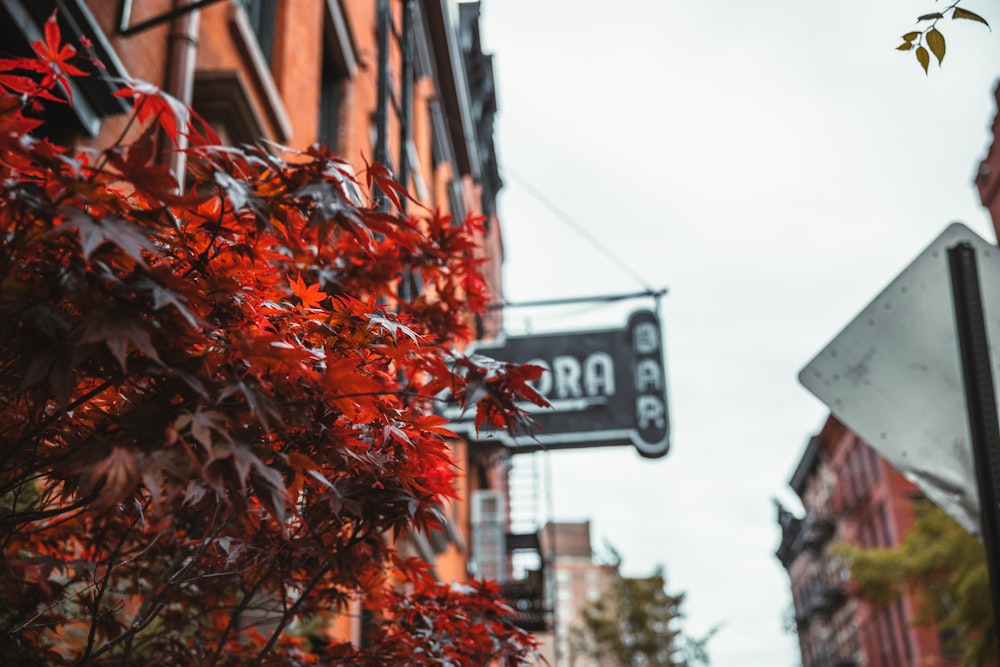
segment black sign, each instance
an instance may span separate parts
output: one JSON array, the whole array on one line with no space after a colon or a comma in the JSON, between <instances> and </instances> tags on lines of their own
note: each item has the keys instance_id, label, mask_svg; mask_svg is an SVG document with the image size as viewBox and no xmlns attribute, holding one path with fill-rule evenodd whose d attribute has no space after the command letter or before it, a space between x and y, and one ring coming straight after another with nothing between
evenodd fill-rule
<instances>
[{"instance_id":1,"label":"black sign","mask_svg":"<svg viewBox=\"0 0 1000 667\"><path fill-rule=\"evenodd\" d=\"M513 437L506 432L483 429L477 435L469 414L462 416L450 410L445 414L458 420L452 423L453 430L467 431L469 438L500 443L521 451L624 445L633 444L643 456L654 458L664 456L669 448L669 424L661 331L658 318L650 310L633 313L625 329L509 337L495 344L483 344L476 347L476 352L504 362L536 364L547 370L533 386L551 402L552 408L524 405L540 428L531 436Z\"/></svg>"}]
</instances>

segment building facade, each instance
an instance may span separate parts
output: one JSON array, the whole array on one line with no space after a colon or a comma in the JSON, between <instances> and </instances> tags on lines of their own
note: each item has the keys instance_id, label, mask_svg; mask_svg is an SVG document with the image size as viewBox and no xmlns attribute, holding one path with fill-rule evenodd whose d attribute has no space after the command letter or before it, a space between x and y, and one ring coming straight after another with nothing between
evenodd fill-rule
<instances>
[{"instance_id":1,"label":"building facade","mask_svg":"<svg viewBox=\"0 0 1000 667\"><path fill-rule=\"evenodd\" d=\"M384 163L421 206L460 218L473 214L486 219L479 247L485 275L497 301L501 300L502 239L495 201L501 185L493 141L493 118L497 109L491 56L482 52L479 3L448 0L17 0L1 0L0 5L0 43L6 55L31 54L31 43L43 38L45 21L55 12L65 41L79 46L89 41L106 70L89 67L93 76L73 82L74 106L54 105L44 113L53 139L71 145L105 147L142 130L128 125L128 104L113 93L127 77L149 82L195 110L229 145L263 142L294 160L294 153L320 143L337 153L360 178L370 162ZM506 453L496 448L474 447L455 440L454 457L460 472L458 499L442 509L447 522L436 534L411 536L399 549L432 562L441 581L465 581L471 574L506 579L504 544L490 544L487 537L506 532ZM183 155L164 144L157 157L184 183ZM498 309L474 323L481 338L496 336L502 327ZM358 638L358 624L346 618L336 632ZM500 569L496 569L494 549L501 549Z\"/></svg>"},{"instance_id":2,"label":"building facade","mask_svg":"<svg viewBox=\"0 0 1000 667\"><path fill-rule=\"evenodd\" d=\"M0 41L7 55L31 54L30 43L42 38L44 22L55 9L64 36L70 44L89 39L106 70L89 67L93 76L75 80L73 109L53 104L48 123L66 144L110 146L127 127L127 102L113 95L123 77L146 81L167 92L202 115L224 141L234 144L264 141L299 152L318 142L331 148L360 175L372 160L386 165L422 206L463 218L469 213L487 217L482 247L486 274L499 299L502 240L496 213L496 197L501 185L493 142L493 118L497 109L491 56L482 53L479 32L479 3L450 0L125 0L119 3L90 0L4 0L0 5ZM176 151L164 146L160 159L183 177L183 165ZM483 336L495 336L501 328L498 310L479 324Z\"/></svg>"},{"instance_id":3,"label":"building facade","mask_svg":"<svg viewBox=\"0 0 1000 667\"><path fill-rule=\"evenodd\" d=\"M830 547L840 541L867 548L890 547L900 544L914 523L913 500L921 496L917 489L853 432L830 415L819 434L811 438L789 484L801 500L805 515L797 517L778 504L778 519L783 535L776 555L789 574L792 591L795 629L798 635L803 667L914 667L955 665L944 653L937 627L911 625L918 612L919 601L912 595L905 595L885 606L873 606L857 594L844 561Z\"/></svg>"},{"instance_id":4,"label":"building facade","mask_svg":"<svg viewBox=\"0 0 1000 667\"><path fill-rule=\"evenodd\" d=\"M1000 238L1000 140L1000 111L994 118L991 130L993 139L986 155L980 163L975 178L975 183L982 203L990 213L997 238ZM994 90L998 110L1000 110L1000 83Z\"/></svg>"}]
</instances>

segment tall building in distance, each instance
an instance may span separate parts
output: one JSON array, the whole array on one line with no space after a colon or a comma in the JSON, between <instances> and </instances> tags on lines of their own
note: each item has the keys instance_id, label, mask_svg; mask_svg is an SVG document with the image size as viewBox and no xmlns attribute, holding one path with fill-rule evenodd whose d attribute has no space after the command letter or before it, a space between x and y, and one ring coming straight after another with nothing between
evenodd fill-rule
<instances>
[{"instance_id":1,"label":"tall building in distance","mask_svg":"<svg viewBox=\"0 0 1000 667\"><path fill-rule=\"evenodd\" d=\"M572 637L573 629L582 625L582 614L587 607L610 591L620 577L617 564L597 562L591 542L590 521L578 522L551 522L546 524L540 533L541 551L546 562L547 585L546 598L552 614L551 632L537 634L541 642L541 653L553 667L598 667L597 663L588 662L589 658L574 655Z\"/></svg>"},{"instance_id":2,"label":"tall building in distance","mask_svg":"<svg viewBox=\"0 0 1000 667\"><path fill-rule=\"evenodd\" d=\"M855 593L848 568L830 548L838 540L868 548L898 546L912 527L914 516L912 501L921 496L917 488L836 418L830 415L819 434L810 439L789 483L802 502L805 516L797 517L779 504L777 513L783 536L776 555L790 576L794 611L794 625L798 635L803 667L949 667L956 664L943 653L940 634L935 626L914 626L919 600L908 594L885 606L874 606Z\"/></svg>"}]
</instances>

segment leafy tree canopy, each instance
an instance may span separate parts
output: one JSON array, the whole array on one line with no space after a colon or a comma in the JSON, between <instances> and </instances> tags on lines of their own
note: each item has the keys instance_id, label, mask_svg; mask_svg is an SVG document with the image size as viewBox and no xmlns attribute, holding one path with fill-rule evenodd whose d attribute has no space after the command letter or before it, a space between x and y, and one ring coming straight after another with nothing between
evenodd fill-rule
<instances>
[{"instance_id":1,"label":"leafy tree canopy","mask_svg":"<svg viewBox=\"0 0 1000 667\"><path fill-rule=\"evenodd\" d=\"M618 576L608 593L595 600L584 609L581 624L573 629L571 649L574 662L577 658L594 659L603 667L692 667L699 664L709 664L706 646L715 629L702 639L694 639L684 634L680 627L684 594L668 594L664 570L660 568L650 576L637 578Z\"/></svg>"},{"instance_id":2,"label":"leafy tree canopy","mask_svg":"<svg viewBox=\"0 0 1000 667\"><path fill-rule=\"evenodd\" d=\"M913 621L918 624L938 623L950 651L961 657L963 666L992 664L998 657L985 551L981 543L959 525L940 508L926 499L915 502L915 522L912 530L900 545L892 548L866 549L852 545L839 545L838 550L848 558L852 575L864 596L875 604L887 604L904 592L917 593L922 601L920 616Z\"/></svg>"},{"instance_id":3,"label":"leafy tree canopy","mask_svg":"<svg viewBox=\"0 0 1000 667\"><path fill-rule=\"evenodd\" d=\"M398 213L405 192L380 164L370 166L361 185L384 194L396 210L352 201L344 188L352 179L338 158L319 146L293 156L278 147L225 148L196 114L148 83L123 80L119 95L132 101L135 110L123 138L105 150L73 151L38 137L40 105L68 98L67 77L80 75L75 46L63 44L54 15L32 59L0 60L0 663L11 665L299 665L308 663L370 665L516 664L533 654L533 640L515 626L493 583L477 581L463 587L436 582L426 565L400 557L393 545L409 533L439 528L441 503L456 493L446 423L431 411L431 398L446 388L461 402L476 397L476 423L519 427L525 420L513 399L543 400L527 385L540 369L508 366L453 351L470 337L471 316L491 299L475 254L481 219L455 220L423 209L418 217ZM334 642L323 628L360 599L371 619L363 647ZM171 172L156 161L158 135L175 143L187 134L188 189L181 193ZM402 275L413 276L421 289L405 300L396 292Z\"/></svg>"}]
</instances>

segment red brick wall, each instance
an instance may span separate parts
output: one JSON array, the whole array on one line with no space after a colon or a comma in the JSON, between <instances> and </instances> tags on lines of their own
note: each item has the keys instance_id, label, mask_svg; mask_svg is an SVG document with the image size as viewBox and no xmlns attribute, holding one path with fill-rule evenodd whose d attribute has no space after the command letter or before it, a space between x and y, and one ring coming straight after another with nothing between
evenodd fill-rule
<instances>
[{"instance_id":1,"label":"red brick wall","mask_svg":"<svg viewBox=\"0 0 1000 667\"><path fill-rule=\"evenodd\" d=\"M304 149L317 140L326 0L283 0L278 6L270 76L279 95L280 111L268 114L268 97L259 77L246 59L246 49L234 28L234 16L242 10L231 2L224 0L199 11L196 68L203 71L229 70L238 72L263 123L267 138L284 142L293 149ZM357 72L346 93L339 152L361 176L365 161L374 159L372 125L377 103L377 71L376 0L341 0L353 37L358 64ZM449 213L448 181L456 177L463 182L465 207L474 214L480 212L480 188L470 177L455 173L450 165L432 165L432 125L427 103L437 95L432 80L426 79L415 82L412 130L420 171L427 190L423 205ZM93 12L130 75L165 88L170 54L170 36L175 27L171 22L126 38L117 34L118 2L89 3ZM499 224L494 215L481 252L489 259L486 268L487 278L499 299L502 244ZM132 24L172 9L174 0L144 0L136 3ZM441 575L463 580L466 555L451 549L439 564ZM476 483L468 468L478 464L464 443L456 443L455 451L463 476L459 479L466 492ZM98 137L84 142L98 147L112 144L124 127L124 116L106 120ZM389 113L389 148L393 164L399 157L399 120L391 107ZM468 540L469 514L466 502L460 502L454 513ZM390 51L395 90L399 91L400 53L394 45ZM499 332L499 311L488 317L487 332L493 336ZM286 116L291 136L282 137L282 128L274 119L275 114ZM502 489L504 481L498 467L490 483ZM392 2L398 27L401 3Z\"/></svg>"},{"instance_id":2,"label":"red brick wall","mask_svg":"<svg viewBox=\"0 0 1000 667\"><path fill-rule=\"evenodd\" d=\"M915 486L845 426L831 416L818 435L824 446L818 463L802 495L807 514L835 517L837 524L837 539L867 547L886 547L900 544L912 527L914 519L912 500L920 494ZM866 602L848 582L848 591L855 593L845 607L855 618L835 620L855 626L865 657L865 667L892 667L897 664L950 666L955 664L944 659L937 628L933 626L917 627L910 625L919 612L919 601L915 595L904 595L898 604L879 609ZM800 562L805 558L799 557L789 569L794 591L801 583Z\"/></svg>"},{"instance_id":3,"label":"red brick wall","mask_svg":"<svg viewBox=\"0 0 1000 667\"><path fill-rule=\"evenodd\" d=\"M982 203L990 212L997 238L1000 239L1000 84L998 84L995 93L998 111L992 126L993 141L988 151L987 155L981 163L975 181Z\"/></svg>"}]
</instances>

